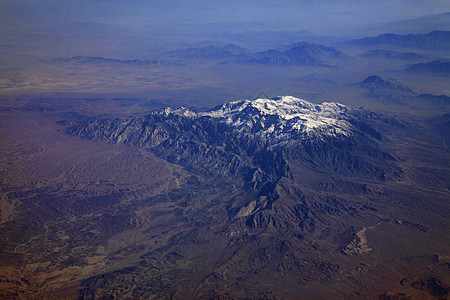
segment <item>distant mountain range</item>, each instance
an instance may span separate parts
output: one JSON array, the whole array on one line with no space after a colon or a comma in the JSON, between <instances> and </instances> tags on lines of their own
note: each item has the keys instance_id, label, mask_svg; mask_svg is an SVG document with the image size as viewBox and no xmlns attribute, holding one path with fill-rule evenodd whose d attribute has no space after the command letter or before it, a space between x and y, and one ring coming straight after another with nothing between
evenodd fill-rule
<instances>
[{"instance_id":1,"label":"distant mountain range","mask_svg":"<svg viewBox=\"0 0 450 300\"><path fill-rule=\"evenodd\" d=\"M438 109L448 110L450 107L450 97L445 95L420 94L410 88L398 80L391 78L385 78L375 75L371 75L358 84L366 91L366 96L375 98L381 101L385 101L398 104L407 105L417 108L429 106Z\"/></svg>"},{"instance_id":2,"label":"distant mountain range","mask_svg":"<svg viewBox=\"0 0 450 300\"><path fill-rule=\"evenodd\" d=\"M240 60L240 59L223 62L226 64L254 64L277 65L298 65L321 66L330 66L329 59L342 58L346 56L335 48L303 42L301 43L295 44L289 49L284 51L270 50L253 54L253 57Z\"/></svg>"},{"instance_id":3,"label":"distant mountain range","mask_svg":"<svg viewBox=\"0 0 450 300\"><path fill-rule=\"evenodd\" d=\"M273 47L273 45L279 45L293 43L300 41L304 41L317 44L343 41L345 38L333 36L318 36L317 34L307 31L288 31L263 30L261 31L247 31L235 33L225 33L221 38L225 41L233 41L241 45L249 45L261 47L260 49Z\"/></svg>"},{"instance_id":4,"label":"distant mountain range","mask_svg":"<svg viewBox=\"0 0 450 300\"><path fill-rule=\"evenodd\" d=\"M360 55L361 57L374 58L394 59L407 60L421 60L426 59L431 57L428 55L424 55L414 52L401 52L390 50L371 50L365 52Z\"/></svg>"},{"instance_id":5,"label":"distant mountain range","mask_svg":"<svg viewBox=\"0 0 450 300\"><path fill-rule=\"evenodd\" d=\"M74 62L88 64L102 64L106 63L113 64L140 65L138 66L157 65L184 65L188 63L195 63L191 61L189 62L180 60L166 59L160 60L152 59L154 60L144 59L136 59L126 60L118 59L93 56L75 56L68 58L56 58L51 61L59 63Z\"/></svg>"},{"instance_id":6,"label":"distant mountain range","mask_svg":"<svg viewBox=\"0 0 450 300\"><path fill-rule=\"evenodd\" d=\"M181 49L167 53L168 56L180 59L198 59L221 60L220 64L242 64L251 65L255 64L272 65L301 65L326 67L331 65L330 59L346 57L346 56L336 49L331 47L303 42L291 45L287 50L279 50L271 49L259 52L252 52L249 50L233 44L230 44L223 47L219 46L213 46L193 48Z\"/></svg>"},{"instance_id":7,"label":"distant mountain range","mask_svg":"<svg viewBox=\"0 0 450 300\"><path fill-rule=\"evenodd\" d=\"M368 92L371 96L384 97L388 96L390 97L397 96L395 97L403 96L401 97L408 96L414 96L418 94L405 85L398 81L394 79L390 78L386 79L376 75L372 75L360 82L360 86L361 86L368 90Z\"/></svg>"},{"instance_id":8,"label":"distant mountain range","mask_svg":"<svg viewBox=\"0 0 450 300\"><path fill-rule=\"evenodd\" d=\"M287 49L281 50L270 49L265 51L253 52L247 49L234 44L229 44L225 46L219 46L211 45L199 47L179 49L167 52L161 55L160 59L131 59L127 60L94 56L75 56L67 58L56 58L51 61L61 63L71 62L89 64L101 64L105 63L114 64L122 64L143 66L154 65L179 65L196 64L202 62L213 62L221 64L268 65L277 65L281 66L296 65L323 67L331 67L333 59L338 59L347 57L343 53L332 47L302 42L286 46Z\"/></svg>"},{"instance_id":9,"label":"distant mountain range","mask_svg":"<svg viewBox=\"0 0 450 300\"><path fill-rule=\"evenodd\" d=\"M440 31L436 30L426 34L414 34L402 35L390 33L382 34L375 37L368 37L351 41L347 43L355 46L368 46L389 45L407 48L427 49L440 50L450 50L450 31Z\"/></svg>"},{"instance_id":10,"label":"distant mountain range","mask_svg":"<svg viewBox=\"0 0 450 300\"><path fill-rule=\"evenodd\" d=\"M401 34L408 34L412 32L417 33L427 33L434 30L443 30L450 31L450 12L446 12L444 13L424 16L417 18L412 19L393 22L384 25L377 28L377 32L391 32Z\"/></svg>"},{"instance_id":11,"label":"distant mountain range","mask_svg":"<svg viewBox=\"0 0 450 300\"><path fill-rule=\"evenodd\" d=\"M427 73L431 74L448 75L450 74L450 60L437 59L437 60L432 61L428 62L415 64L404 69L406 72L413 73Z\"/></svg>"},{"instance_id":12,"label":"distant mountain range","mask_svg":"<svg viewBox=\"0 0 450 300\"><path fill-rule=\"evenodd\" d=\"M244 56L250 54L250 50L246 49L234 44L229 44L225 46L215 46L213 45L201 47L189 48L174 50L165 54L169 57L174 57L182 59L229 59Z\"/></svg>"}]
</instances>

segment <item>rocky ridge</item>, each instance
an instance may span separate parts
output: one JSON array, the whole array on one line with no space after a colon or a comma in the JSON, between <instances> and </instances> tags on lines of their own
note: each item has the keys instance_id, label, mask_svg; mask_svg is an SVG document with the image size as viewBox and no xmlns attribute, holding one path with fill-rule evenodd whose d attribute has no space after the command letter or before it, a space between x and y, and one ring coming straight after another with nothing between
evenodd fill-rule
<instances>
[{"instance_id":1,"label":"rocky ridge","mask_svg":"<svg viewBox=\"0 0 450 300\"><path fill-rule=\"evenodd\" d=\"M371 178L384 178L387 173L392 173L393 169L388 163L395 158L379 149L378 143L384 138L381 133L370 124L369 119L379 118L367 111L355 110L337 103L314 104L304 100L288 96L269 99L261 99L230 102L207 111L197 112L184 108L176 109L168 108L140 117L129 117L102 120L98 119L83 122L68 129L69 134L116 143L123 143L146 148L158 156L170 162L180 164L190 171L199 174L227 176L246 184L250 183L254 187L261 187L269 183L273 184L283 177L290 177L289 161L297 161L315 170L331 170L340 174L355 175Z\"/></svg>"}]
</instances>

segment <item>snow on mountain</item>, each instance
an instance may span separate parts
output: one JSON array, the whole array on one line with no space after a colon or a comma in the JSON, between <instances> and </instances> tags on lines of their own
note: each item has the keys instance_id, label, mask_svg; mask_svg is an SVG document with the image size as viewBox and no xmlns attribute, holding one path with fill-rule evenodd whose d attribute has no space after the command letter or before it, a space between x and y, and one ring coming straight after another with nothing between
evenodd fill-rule
<instances>
[{"instance_id":1,"label":"snow on mountain","mask_svg":"<svg viewBox=\"0 0 450 300\"><path fill-rule=\"evenodd\" d=\"M171 113L196 119L204 117L208 117L216 119L220 122L225 123L240 132L252 133L259 136L274 138L278 141L287 137L298 136L308 136L320 134L337 135L348 136L352 134L352 125L348 120L347 113L350 109L344 105L335 102L318 104L314 104L298 98L290 96L284 96L271 99L260 99L229 102L207 111L197 113L185 108L175 110L166 108L163 112L167 115Z\"/></svg>"}]
</instances>

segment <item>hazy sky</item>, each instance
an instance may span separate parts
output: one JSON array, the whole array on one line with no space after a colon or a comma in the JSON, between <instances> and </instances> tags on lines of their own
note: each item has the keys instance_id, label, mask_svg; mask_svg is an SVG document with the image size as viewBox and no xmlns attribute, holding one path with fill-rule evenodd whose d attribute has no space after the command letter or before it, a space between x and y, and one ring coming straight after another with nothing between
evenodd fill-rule
<instances>
[{"instance_id":1,"label":"hazy sky","mask_svg":"<svg viewBox=\"0 0 450 300\"><path fill-rule=\"evenodd\" d=\"M121 69L122 65L110 69L114 76L100 70L105 66L80 64L66 70L64 64L51 63L54 58L68 58L76 56L95 56L120 59L167 59L167 52L175 49L204 45L233 43L254 51L261 51L280 47L304 41L339 47L338 43L346 39L372 36L392 30L403 33L426 33L435 29L450 30L450 21L444 18L428 18L423 22L411 22L403 26L382 26L389 22L413 19L418 17L450 12L450 0L309 0L220 0L6 0L0 0L0 78L8 78L5 82L15 88L15 82L30 83L30 90L36 86L45 90L60 89L59 79L65 78L69 90L88 90L93 85L102 91L107 87L114 87L120 81L121 91L129 91L128 81L135 85L137 81L131 71ZM144 74L151 82L166 82L166 78L176 78L168 83L178 86L218 86L227 85L220 76L216 76L209 68L204 72L202 64L179 69L179 74L165 74L160 78L150 71ZM264 80L258 80L258 68L253 68L240 77L248 81L243 84L237 81L236 86L227 91L239 98L262 90L261 86L266 86ZM273 89L291 87L280 80L272 82L277 75L271 74L270 83ZM219 101L224 100L220 87L214 97ZM205 88L204 99L210 98L209 90ZM41 69L43 65L48 66L46 76ZM125 75L130 77L129 81L120 79ZM189 101L199 96L197 89L194 95ZM359 81L369 74L365 74L354 81ZM286 76L282 70L280 77ZM103 82L96 85L91 82Z\"/></svg>"},{"instance_id":2,"label":"hazy sky","mask_svg":"<svg viewBox=\"0 0 450 300\"><path fill-rule=\"evenodd\" d=\"M207 1L153 0L42 0L35 1L23 0L1 0L0 5L0 16L3 27L14 30L23 27L34 26L50 26L55 24L92 21L125 26L146 30L160 30L164 28L176 28L189 25L215 23L240 24L244 30L307 30L322 34L344 34L360 27L391 21L403 20L431 14L436 14L450 11L450 0L368 0L364 1L352 0L337 0L305 1L283 0L272 1L264 0L225 1L211 0Z\"/></svg>"}]
</instances>

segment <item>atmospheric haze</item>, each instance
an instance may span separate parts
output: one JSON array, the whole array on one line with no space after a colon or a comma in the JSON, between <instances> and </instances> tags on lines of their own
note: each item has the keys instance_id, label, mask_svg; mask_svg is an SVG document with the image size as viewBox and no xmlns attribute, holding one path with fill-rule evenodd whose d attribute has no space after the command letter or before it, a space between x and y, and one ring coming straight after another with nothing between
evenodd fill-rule
<instances>
[{"instance_id":1,"label":"atmospheric haze","mask_svg":"<svg viewBox=\"0 0 450 300\"><path fill-rule=\"evenodd\" d=\"M2 0L0 10L0 299L446 299L450 296L450 154L450 1L393 0L369 1L248 1L79 0L49 1Z\"/></svg>"}]
</instances>

